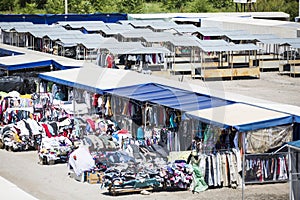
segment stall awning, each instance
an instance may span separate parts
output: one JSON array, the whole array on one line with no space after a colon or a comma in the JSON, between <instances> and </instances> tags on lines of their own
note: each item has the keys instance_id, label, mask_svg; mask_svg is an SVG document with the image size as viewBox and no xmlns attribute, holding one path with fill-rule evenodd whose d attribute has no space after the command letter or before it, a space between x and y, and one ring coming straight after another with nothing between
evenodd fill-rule
<instances>
[{"instance_id":1,"label":"stall awning","mask_svg":"<svg viewBox=\"0 0 300 200\"><path fill-rule=\"evenodd\" d=\"M295 147L300 149L300 140L296 140L298 141L293 141L286 143L290 146Z\"/></svg>"},{"instance_id":2,"label":"stall awning","mask_svg":"<svg viewBox=\"0 0 300 200\"><path fill-rule=\"evenodd\" d=\"M300 116L295 115L294 117L295 117L294 121L298 123L300 123Z\"/></svg>"},{"instance_id":3,"label":"stall awning","mask_svg":"<svg viewBox=\"0 0 300 200\"><path fill-rule=\"evenodd\" d=\"M185 111L197 110L226 105L231 104L232 102L217 98L199 94L179 89L152 83L147 83L149 84L131 85L133 86L115 88L113 89L105 90L105 92L116 95L144 102L149 102L180 110Z\"/></svg>"},{"instance_id":4,"label":"stall awning","mask_svg":"<svg viewBox=\"0 0 300 200\"><path fill-rule=\"evenodd\" d=\"M242 132L254 130L276 126L280 125L289 124L293 122L293 118L291 115L262 108L240 103L236 103L228 105L201 110L187 112L187 116L201 120L203 122L216 125L220 127L225 128L233 127Z\"/></svg>"}]
</instances>

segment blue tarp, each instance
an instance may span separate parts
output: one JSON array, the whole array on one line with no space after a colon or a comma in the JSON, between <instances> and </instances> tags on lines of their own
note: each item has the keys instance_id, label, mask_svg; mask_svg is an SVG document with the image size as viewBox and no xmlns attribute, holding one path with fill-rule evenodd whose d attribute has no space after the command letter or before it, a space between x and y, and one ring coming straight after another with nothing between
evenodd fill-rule
<instances>
[{"instance_id":1,"label":"blue tarp","mask_svg":"<svg viewBox=\"0 0 300 200\"><path fill-rule=\"evenodd\" d=\"M14 65L0 65L0 69L11 71L25 69L41 67L46 67L51 65L52 64L52 60L47 60L43 61L27 63L23 63Z\"/></svg>"},{"instance_id":2,"label":"blue tarp","mask_svg":"<svg viewBox=\"0 0 300 200\"><path fill-rule=\"evenodd\" d=\"M299 148L300 148L300 140L295 141L289 142L287 144L291 146L293 146Z\"/></svg>"},{"instance_id":3,"label":"blue tarp","mask_svg":"<svg viewBox=\"0 0 300 200\"><path fill-rule=\"evenodd\" d=\"M255 130L267 128L278 126L282 125L291 124L293 123L293 119L292 116L288 116L286 117L275 119L270 120L255 122L255 123L239 125L238 126L234 126L234 128L241 132L243 132Z\"/></svg>"},{"instance_id":4,"label":"blue tarp","mask_svg":"<svg viewBox=\"0 0 300 200\"><path fill-rule=\"evenodd\" d=\"M300 116L295 116L294 119L295 117L294 121L298 123L300 123Z\"/></svg>"},{"instance_id":5,"label":"blue tarp","mask_svg":"<svg viewBox=\"0 0 300 200\"><path fill-rule=\"evenodd\" d=\"M144 102L149 102L180 110L185 111L197 110L202 109L220 106L231 104L232 102L217 98L204 95L198 94L192 92L170 87L152 83L147 83L149 84L144 84L131 86L127 87L122 87L113 89L105 90L105 92L112 94L137 100Z\"/></svg>"},{"instance_id":6,"label":"blue tarp","mask_svg":"<svg viewBox=\"0 0 300 200\"><path fill-rule=\"evenodd\" d=\"M42 67L47 67L52 65L54 68L62 70L79 67L80 66L64 66L52 60L43 60L45 61L32 62L28 63L24 63L13 65L6 65L0 64L0 69L6 70L8 71L12 71L26 69L32 69Z\"/></svg>"},{"instance_id":7,"label":"blue tarp","mask_svg":"<svg viewBox=\"0 0 300 200\"><path fill-rule=\"evenodd\" d=\"M59 21L102 21L106 23L115 23L119 21L120 20L127 20L127 14L119 13L97 13L93 14L4 14L0 15L0 22L31 22L35 24L47 24L49 25L55 23Z\"/></svg>"},{"instance_id":8,"label":"blue tarp","mask_svg":"<svg viewBox=\"0 0 300 200\"><path fill-rule=\"evenodd\" d=\"M0 57L6 56L21 55L25 53L22 53L6 49L0 48Z\"/></svg>"}]
</instances>

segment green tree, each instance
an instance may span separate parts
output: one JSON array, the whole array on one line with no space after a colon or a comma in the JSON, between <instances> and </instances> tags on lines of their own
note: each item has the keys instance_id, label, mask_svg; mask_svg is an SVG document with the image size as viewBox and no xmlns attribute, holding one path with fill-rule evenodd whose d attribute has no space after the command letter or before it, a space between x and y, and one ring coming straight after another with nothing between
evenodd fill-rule
<instances>
[{"instance_id":1,"label":"green tree","mask_svg":"<svg viewBox=\"0 0 300 200\"><path fill-rule=\"evenodd\" d=\"M230 9L234 7L234 3L233 0L211 0L209 1L210 3L213 7L213 8L225 11L226 10Z\"/></svg>"},{"instance_id":2,"label":"green tree","mask_svg":"<svg viewBox=\"0 0 300 200\"><path fill-rule=\"evenodd\" d=\"M92 7L89 1L84 0L80 1L82 0L68 0L68 13L77 13L79 14L90 13L90 12L92 8Z\"/></svg>"},{"instance_id":3,"label":"green tree","mask_svg":"<svg viewBox=\"0 0 300 200\"><path fill-rule=\"evenodd\" d=\"M38 9L37 8L37 4L35 3L26 3L25 7L23 7L19 8L16 12L20 14L26 13L27 14L37 14L42 13L44 12Z\"/></svg>"},{"instance_id":4,"label":"green tree","mask_svg":"<svg viewBox=\"0 0 300 200\"><path fill-rule=\"evenodd\" d=\"M14 1L10 0L0 0L0 11L11 11L9 12L13 11L13 8L15 4L14 5Z\"/></svg>"},{"instance_id":5,"label":"green tree","mask_svg":"<svg viewBox=\"0 0 300 200\"><path fill-rule=\"evenodd\" d=\"M46 13L51 14L63 14L64 12L64 0L50 0L52 1L47 1L46 6L45 4L45 9Z\"/></svg>"},{"instance_id":6,"label":"green tree","mask_svg":"<svg viewBox=\"0 0 300 200\"><path fill-rule=\"evenodd\" d=\"M262 1L257 1L257 10L261 12L270 12L283 11L283 9L285 5L285 0L260 0Z\"/></svg>"},{"instance_id":7,"label":"green tree","mask_svg":"<svg viewBox=\"0 0 300 200\"><path fill-rule=\"evenodd\" d=\"M143 13L144 4L143 0L117 0L118 10L118 12L123 13Z\"/></svg>"},{"instance_id":8,"label":"green tree","mask_svg":"<svg viewBox=\"0 0 300 200\"><path fill-rule=\"evenodd\" d=\"M168 12L182 12L189 1L187 0L163 0L163 3L165 7Z\"/></svg>"},{"instance_id":9,"label":"green tree","mask_svg":"<svg viewBox=\"0 0 300 200\"><path fill-rule=\"evenodd\" d=\"M95 13L96 12L108 13L113 12L118 12L116 1L99 0L92 0L91 3L92 6Z\"/></svg>"},{"instance_id":10,"label":"green tree","mask_svg":"<svg viewBox=\"0 0 300 200\"><path fill-rule=\"evenodd\" d=\"M32 0L31 2L36 4L37 9L44 9L46 5L47 1L48 0L33 0L35 1Z\"/></svg>"},{"instance_id":11,"label":"green tree","mask_svg":"<svg viewBox=\"0 0 300 200\"><path fill-rule=\"evenodd\" d=\"M16 7L18 7L22 8L26 7L26 3L31 3L30 0L16 0L15 4L16 2Z\"/></svg>"},{"instance_id":12,"label":"green tree","mask_svg":"<svg viewBox=\"0 0 300 200\"><path fill-rule=\"evenodd\" d=\"M185 9L185 12L193 12L197 13L200 12L198 13L205 12L203 13L208 12L213 12L215 11L213 7L208 1L209 0L193 0L195 1L188 2Z\"/></svg>"},{"instance_id":13,"label":"green tree","mask_svg":"<svg viewBox=\"0 0 300 200\"><path fill-rule=\"evenodd\" d=\"M286 13L289 13L290 15L290 20L293 21L295 20L295 16L296 18L299 14L298 11L299 10L295 8L298 8L299 4L299 2L297 1L291 1L289 2L288 2L284 8L284 10L282 10Z\"/></svg>"}]
</instances>

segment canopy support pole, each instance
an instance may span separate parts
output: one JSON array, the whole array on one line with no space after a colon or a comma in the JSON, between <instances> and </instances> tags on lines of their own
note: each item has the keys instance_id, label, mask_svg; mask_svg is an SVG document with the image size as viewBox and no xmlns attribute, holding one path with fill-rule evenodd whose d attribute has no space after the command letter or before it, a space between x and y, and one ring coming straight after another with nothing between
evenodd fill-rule
<instances>
[{"instance_id":1,"label":"canopy support pole","mask_svg":"<svg viewBox=\"0 0 300 200\"><path fill-rule=\"evenodd\" d=\"M288 145L288 160L289 158L288 165L289 181L289 194L290 192L289 198L290 200L294 200L293 194L292 183L292 171L291 160L292 160L290 147Z\"/></svg>"}]
</instances>

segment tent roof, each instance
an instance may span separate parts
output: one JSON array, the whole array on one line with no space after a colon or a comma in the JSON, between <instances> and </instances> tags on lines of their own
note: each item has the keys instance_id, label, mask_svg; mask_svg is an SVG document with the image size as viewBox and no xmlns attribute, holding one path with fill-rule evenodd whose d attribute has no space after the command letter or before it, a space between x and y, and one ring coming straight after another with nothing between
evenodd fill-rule
<instances>
[{"instance_id":1,"label":"tent roof","mask_svg":"<svg viewBox=\"0 0 300 200\"><path fill-rule=\"evenodd\" d=\"M6 50L14 51L20 53L19 55L9 56L2 57L0 61L0 67L1 69L10 71L28 68L33 68L49 66L52 64L55 67L62 69L78 67L82 66L83 61L76 60L69 58L61 56L58 56L41 52L29 50L27 49L22 49L10 45L0 44L1 49L8 49Z\"/></svg>"},{"instance_id":2,"label":"tent roof","mask_svg":"<svg viewBox=\"0 0 300 200\"><path fill-rule=\"evenodd\" d=\"M201 49L205 52L220 52L225 51L223 52L230 51L250 51L259 50L259 47L253 44L233 44L229 43L224 40L198 40Z\"/></svg>"},{"instance_id":3,"label":"tent roof","mask_svg":"<svg viewBox=\"0 0 300 200\"><path fill-rule=\"evenodd\" d=\"M200 120L209 124L213 124L225 128L233 127L242 132L254 130L275 126L292 123L294 118L291 115L258 107L240 103L235 103L229 105L218 107L201 110L192 111L187 113L188 116L196 118Z\"/></svg>"},{"instance_id":4,"label":"tent roof","mask_svg":"<svg viewBox=\"0 0 300 200\"><path fill-rule=\"evenodd\" d=\"M115 42L107 43L103 42L102 44L101 42L99 48L102 49L106 49L110 51L111 53L116 54L126 54L126 52L127 52L140 49L144 48L144 47L141 42Z\"/></svg>"},{"instance_id":5,"label":"tent roof","mask_svg":"<svg viewBox=\"0 0 300 200\"><path fill-rule=\"evenodd\" d=\"M145 35L150 35L156 33L149 29L133 29L131 30L127 30L123 32L117 33L120 35L125 38L141 38Z\"/></svg>"},{"instance_id":6,"label":"tent roof","mask_svg":"<svg viewBox=\"0 0 300 200\"><path fill-rule=\"evenodd\" d=\"M74 29L78 29L83 28L88 31L94 31L101 30L101 28L105 27L105 23L102 21L58 21L56 24L56 26L70 27Z\"/></svg>"},{"instance_id":7,"label":"tent roof","mask_svg":"<svg viewBox=\"0 0 300 200\"><path fill-rule=\"evenodd\" d=\"M103 41L104 37L103 37L99 34L84 34L82 38L63 38L58 40L61 42L57 42L61 45L65 47L75 46L79 44L80 44L84 45L87 49L96 48L98 48L101 42Z\"/></svg>"},{"instance_id":8,"label":"tent roof","mask_svg":"<svg viewBox=\"0 0 300 200\"><path fill-rule=\"evenodd\" d=\"M274 39L278 38L278 36L273 34L253 34L256 38L257 40L266 39Z\"/></svg>"},{"instance_id":9,"label":"tent roof","mask_svg":"<svg viewBox=\"0 0 300 200\"><path fill-rule=\"evenodd\" d=\"M39 74L39 77L46 80L56 82L60 84L89 90L90 91L96 91L99 93L103 93L104 90L109 89L120 87L130 86L136 84L143 84L149 82L151 77L145 75L141 77L135 72L128 70L126 70L103 68L95 65L94 67L89 67L83 66L83 68L72 69L68 70L48 72Z\"/></svg>"},{"instance_id":10,"label":"tent roof","mask_svg":"<svg viewBox=\"0 0 300 200\"><path fill-rule=\"evenodd\" d=\"M171 52L167 49L163 47L136 47L134 44L134 43L138 44L138 45L142 43L135 42L131 42L132 44L131 46L122 46L124 45L119 46L115 45L114 47L108 47L104 49L106 49L112 53L115 54L147 54L164 53L169 53Z\"/></svg>"},{"instance_id":11,"label":"tent roof","mask_svg":"<svg viewBox=\"0 0 300 200\"><path fill-rule=\"evenodd\" d=\"M214 32L214 31L218 32L222 30L223 29L221 29L218 27L197 27L197 28L196 32L200 32L199 33L207 31Z\"/></svg>"},{"instance_id":12,"label":"tent roof","mask_svg":"<svg viewBox=\"0 0 300 200\"><path fill-rule=\"evenodd\" d=\"M149 83L146 84L134 85L126 87L120 87L112 89L106 90L108 93L137 100L144 102L149 102L184 111L188 111L195 110L204 109L213 107L226 105L232 103L232 102L200 94L196 94L192 92L168 86L164 86L159 84Z\"/></svg>"},{"instance_id":13,"label":"tent roof","mask_svg":"<svg viewBox=\"0 0 300 200\"><path fill-rule=\"evenodd\" d=\"M295 141L287 142L288 145L293 148L294 146L294 148L298 148L300 151L300 140Z\"/></svg>"},{"instance_id":14,"label":"tent roof","mask_svg":"<svg viewBox=\"0 0 300 200\"><path fill-rule=\"evenodd\" d=\"M243 33L245 34L237 34L239 35L233 34L226 34L225 36L231 40L256 40L257 38L255 35L247 33Z\"/></svg>"},{"instance_id":15,"label":"tent roof","mask_svg":"<svg viewBox=\"0 0 300 200\"><path fill-rule=\"evenodd\" d=\"M166 32L154 32L151 34L145 34L141 37L147 42L163 42L172 41L172 40L174 36L172 33Z\"/></svg>"},{"instance_id":16,"label":"tent roof","mask_svg":"<svg viewBox=\"0 0 300 200\"><path fill-rule=\"evenodd\" d=\"M149 24L147 27L150 27L155 30L166 30L174 28L176 28L178 25L174 22L168 21L170 22L164 21L162 22Z\"/></svg>"},{"instance_id":17,"label":"tent roof","mask_svg":"<svg viewBox=\"0 0 300 200\"><path fill-rule=\"evenodd\" d=\"M167 48L163 47L142 47L138 48L133 48L132 50L124 51L123 54L148 54L165 53L172 53Z\"/></svg>"},{"instance_id":18,"label":"tent roof","mask_svg":"<svg viewBox=\"0 0 300 200\"><path fill-rule=\"evenodd\" d=\"M286 105L264 100L242 95L235 94L228 92L213 90L205 85L202 85L175 81L156 76L151 76L143 74L128 70L118 70L114 69L102 68L91 63L89 64L93 65L92 70L86 69L86 65L89 63L85 62L82 68L78 69L70 69L62 71L56 71L44 73L40 74L40 78L63 84L70 84L70 86L87 86L93 91L97 88L102 91L104 90L123 87L151 83L161 84L165 86L173 87L175 86L180 89L208 96L212 96L221 99L225 99L231 102L240 102L246 104L252 105L255 107L282 112L283 113L288 113L288 115L293 115L296 122L300 123L300 108L296 106ZM110 77L109 79L102 77Z\"/></svg>"},{"instance_id":19,"label":"tent roof","mask_svg":"<svg viewBox=\"0 0 300 200\"><path fill-rule=\"evenodd\" d=\"M189 47L194 46L198 47L200 46L199 42L196 42L200 40L197 37L193 36L188 36L184 35L182 36L174 36L172 37L170 42L175 46L187 46Z\"/></svg>"},{"instance_id":20,"label":"tent roof","mask_svg":"<svg viewBox=\"0 0 300 200\"><path fill-rule=\"evenodd\" d=\"M0 28L3 30L9 30L13 28L19 28L31 26L34 24L31 22L0 22Z\"/></svg>"},{"instance_id":21,"label":"tent roof","mask_svg":"<svg viewBox=\"0 0 300 200\"><path fill-rule=\"evenodd\" d=\"M192 33L197 31L198 27L194 26L196 25L190 24L182 24L178 25L174 27L171 28L173 29L180 33Z\"/></svg>"},{"instance_id":22,"label":"tent roof","mask_svg":"<svg viewBox=\"0 0 300 200\"><path fill-rule=\"evenodd\" d=\"M77 30L67 30L69 31L53 32L46 32L44 35L44 37L48 37L52 40L57 40L66 38L75 39L81 39L85 38L85 33L84 35L81 31Z\"/></svg>"},{"instance_id":23,"label":"tent roof","mask_svg":"<svg viewBox=\"0 0 300 200\"><path fill-rule=\"evenodd\" d=\"M117 31L122 31L122 32L126 30L132 30L134 29L131 25L125 24L126 25L114 23L106 23L106 25L109 29Z\"/></svg>"},{"instance_id":24,"label":"tent roof","mask_svg":"<svg viewBox=\"0 0 300 200\"><path fill-rule=\"evenodd\" d=\"M129 20L129 25L130 23L133 27L137 28L138 27L146 27L153 24L163 24L167 21L159 19L154 19L152 20Z\"/></svg>"}]
</instances>

